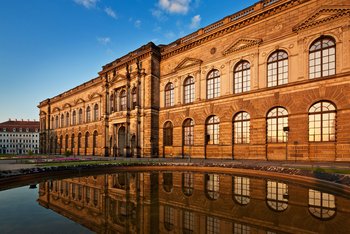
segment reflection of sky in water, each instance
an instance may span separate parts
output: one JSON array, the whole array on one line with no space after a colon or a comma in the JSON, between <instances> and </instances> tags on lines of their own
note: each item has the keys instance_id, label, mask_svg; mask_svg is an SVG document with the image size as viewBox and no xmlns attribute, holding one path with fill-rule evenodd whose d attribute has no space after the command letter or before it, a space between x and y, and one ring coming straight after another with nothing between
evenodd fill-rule
<instances>
[{"instance_id":1,"label":"reflection of sky in water","mask_svg":"<svg viewBox=\"0 0 350 234\"><path fill-rule=\"evenodd\" d=\"M38 193L38 189L29 189L29 186L18 188L0 192L0 233L93 233L86 228L48 209L43 208L37 203Z\"/></svg>"}]
</instances>

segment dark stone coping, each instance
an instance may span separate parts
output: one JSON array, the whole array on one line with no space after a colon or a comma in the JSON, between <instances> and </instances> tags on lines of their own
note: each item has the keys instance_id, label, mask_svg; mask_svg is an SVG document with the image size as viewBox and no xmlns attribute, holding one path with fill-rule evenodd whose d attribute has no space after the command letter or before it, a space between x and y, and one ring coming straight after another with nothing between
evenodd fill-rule
<instances>
[{"instance_id":1,"label":"dark stone coping","mask_svg":"<svg viewBox=\"0 0 350 234\"><path fill-rule=\"evenodd\" d=\"M225 173L234 173L243 174L247 173L256 176L265 176L273 178L277 178L287 180L295 180L297 176L299 181L307 180L314 183L325 183L343 187L343 191L348 190L350 193L350 175L336 174L280 166L260 165L229 164L222 162L184 162L150 162L134 162L112 163L89 165L75 165L63 166L41 167L14 170L0 171L0 190L6 189L20 185L26 185L32 182L39 182L51 178L62 179L74 176L82 176L105 173L112 173L126 171L185 171L195 171Z\"/></svg>"}]
</instances>

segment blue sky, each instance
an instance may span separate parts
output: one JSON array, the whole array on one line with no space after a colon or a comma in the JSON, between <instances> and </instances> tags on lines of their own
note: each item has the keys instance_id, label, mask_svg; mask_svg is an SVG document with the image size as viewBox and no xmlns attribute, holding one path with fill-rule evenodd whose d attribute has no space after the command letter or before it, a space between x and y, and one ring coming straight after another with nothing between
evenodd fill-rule
<instances>
[{"instance_id":1,"label":"blue sky","mask_svg":"<svg viewBox=\"0 0 350 234\"><path fill-rule=\"evenodd\" d=\"M151 41L157 44L168 44L175 40L249 6L254 4L257 0L163 0L1 0L0 17L0 122L11 119L39 119L37 106L40 101L57 95L82 83L96 77L102 66Z\"/></svg>"}]
</instances>

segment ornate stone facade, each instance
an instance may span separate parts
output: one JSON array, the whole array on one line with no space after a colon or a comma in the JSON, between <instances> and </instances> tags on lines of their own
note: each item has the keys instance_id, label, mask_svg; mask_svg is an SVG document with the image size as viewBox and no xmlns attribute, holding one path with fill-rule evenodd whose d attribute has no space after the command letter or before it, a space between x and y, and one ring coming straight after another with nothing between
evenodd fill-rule
<instances>
[{"instance_id":1,"label":"ornate stone facade","mask_svg":"<svg viewBox=\"0 0 350 234\"><path fill-rule=\"evenodd\" d=\"M150 43L103 67L97 78L55 97L41 102L39 106L41 122L43 152L61 153L68 149L77 154L114 155L150 157L176 157L281 160L307 160L350 161L350 124L348 116L350 112L350 3L345 0L282 0L259 1L250 7L167 45L156 46ZM97 121L90 121L86 110L89 106L92 114L97 104ZM77 116L81 108L84 120L79 124L73 120L73 111ZM63 125L59 124L63 114ZM68 125L64 122L68 115Z\"/></svg>"}]
</instances>

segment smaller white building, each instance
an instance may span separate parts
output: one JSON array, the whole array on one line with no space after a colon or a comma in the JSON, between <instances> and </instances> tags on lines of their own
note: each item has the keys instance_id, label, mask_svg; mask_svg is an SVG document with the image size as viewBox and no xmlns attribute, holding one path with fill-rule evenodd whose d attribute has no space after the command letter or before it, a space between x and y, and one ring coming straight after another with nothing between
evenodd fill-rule
<instances>
[{"instance_id":1,"label":"smaller white building","mask_svg":"<svg viewBox=\"0 0 350 234\"><path fill-rule=\"evenodd\" d=\"M9 120L0 124L0 154L28 154L32 153L37 154L39 153L39 128L40 126L39 121L21 120L13 120L9 119Z\"/></svg>"}]
</instances>

